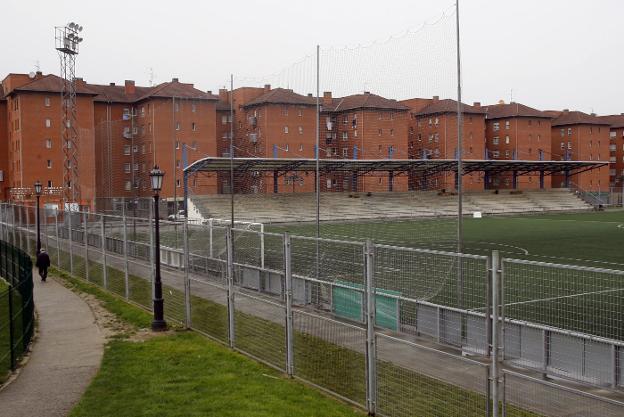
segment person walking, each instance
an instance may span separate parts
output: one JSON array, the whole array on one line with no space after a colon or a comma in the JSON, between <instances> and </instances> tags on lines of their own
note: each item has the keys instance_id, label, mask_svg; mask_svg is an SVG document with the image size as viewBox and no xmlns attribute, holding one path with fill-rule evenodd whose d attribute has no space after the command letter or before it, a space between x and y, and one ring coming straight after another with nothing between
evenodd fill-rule
<instances>
[{"instance_id":1,"label":"person walking","mask_svg":"<svg viewBox=\"0 0 624 417\"><path fill-rule=\"evenodd\" d=\"M50 265L50 260L49 256L43 247L37 255L36 266L39 270L39 274L42 282L45 282L47 277L48 269Z\"/></svg>"}]
</instances>

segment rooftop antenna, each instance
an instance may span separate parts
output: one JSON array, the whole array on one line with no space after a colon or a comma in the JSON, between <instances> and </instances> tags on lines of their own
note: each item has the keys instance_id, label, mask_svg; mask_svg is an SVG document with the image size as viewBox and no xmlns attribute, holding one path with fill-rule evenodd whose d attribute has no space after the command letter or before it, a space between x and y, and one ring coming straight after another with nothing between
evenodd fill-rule
<instances>
[{"instance_id":1,"label":"rooftop antenna","mask_svg":"<svg viewBox=\"0 0 624 417\"><path fill-rule=\"evenodd\" d=\"M150 87L153 86L154 80L154 72L152 67L150 67L149 70L149 85Z\"/></svg>"},{"instance_id":2,"label":"rooftop antenna","mask_svg":"<svg viewBox=\"0 0 624 417\"><path fill-rule=\"evenodd\" d=\"M36 59L35 66L36 71L38 71L39 73L40 69L40 62L41 61L37 60Z\"/></svg>"},{"instance_id":3,"label":"rooftop antenna","mask_svg":"<svg viewBox=\"0 0 624 417\"><path fill-rule=\"evenodd\" d=\"M510 92L510 103L514 102L513 101L513 87Z\"/></svg>"}]
</instances>

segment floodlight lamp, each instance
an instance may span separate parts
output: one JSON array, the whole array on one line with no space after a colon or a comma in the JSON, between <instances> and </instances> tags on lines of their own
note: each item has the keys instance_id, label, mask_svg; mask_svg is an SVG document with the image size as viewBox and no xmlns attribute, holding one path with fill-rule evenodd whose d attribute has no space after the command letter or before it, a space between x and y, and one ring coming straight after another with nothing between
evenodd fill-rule
<instances>
[{"instance_id":1,"label":"floodlight lamp","mask_svg":"<svg viewBox=\"0 0 624 417\"><path fill-rule=\"evenodd\" d=\"M75 25L75 24L74 22L70 22L68 25L68 26L70 29L74 29Z\"/></svg>"},{"instance_id":2,"label":"floodlight lamp","mask_svg":"<svg viewBox=\"0 0 624 417\"><path fill-rule=\"evenodd\" d=\"M79 25L78 30L80 33L83 29L83 27L81 26L80 27Z\"/></svg>"}]
</instances>

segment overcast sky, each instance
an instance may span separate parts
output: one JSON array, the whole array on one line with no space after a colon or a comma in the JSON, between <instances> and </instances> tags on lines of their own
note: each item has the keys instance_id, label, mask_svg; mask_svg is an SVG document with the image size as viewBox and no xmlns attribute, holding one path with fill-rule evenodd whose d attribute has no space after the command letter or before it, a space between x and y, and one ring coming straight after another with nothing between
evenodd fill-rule
<instances>
[{"instance_id":1,"label":"overcast sky","mask_svg":"<svg viewBox=\"0 0 624 417\"><path fill-rule=\"evenodd\" d=\"M155 83L177 77L204 90L216 90L228 82L230 73L252 76L274 73L291 66L305 56L314 54L316 43L322 48L365 44L418 28L425 21L435 21L443 11L453 11L453 1L430 1L398 0L383 2L369 0L263 1L116 1L97 2L83 1L2 0L2 21L0 31L3 41L0 74L34 71L38 62L43 73L59 73L59 62L54 46L53 27L73 20L84 26L82 50L78 59L78 75L93 83L121 82L130 78L142 85L149 84L151 67ZM510 99L513 90L513 100L544 109L568 108L603 114L624 113L624 52L624 0L521 0L461 0L461 11L464 102L480 101L484 104ZM455 51L451 49L454 26L453 18L441 23L445 39L422 37L418 42L427 42L428 48L415 53L399 48L391 50L410 68L409 63L428 59L444 61L442 76L425 66L428 86L441 89L440 95L451 95L455 76L448 64ZM384 74L372 74L354 88L376 91L376 83ZM294 75L314 80L314 72ZM342 70L357 73L357 63ZM444 48L444 58L436 54L436 47Z\"/></svg>"}]
</instances>

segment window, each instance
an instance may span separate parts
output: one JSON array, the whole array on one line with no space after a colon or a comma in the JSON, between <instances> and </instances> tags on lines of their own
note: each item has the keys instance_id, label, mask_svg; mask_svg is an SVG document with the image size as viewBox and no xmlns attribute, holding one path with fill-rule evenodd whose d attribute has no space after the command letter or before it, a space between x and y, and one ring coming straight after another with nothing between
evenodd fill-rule
<instances>
[{"instance_id":1,"label":"window","mask_svg":"<svg viewBox=\"0 0 624 417\"><path fill-rule=\"evenodd\" d=\"M434 135L434 142L437 143L439 142L439 135L440 134L436 133Z\"/></svg>"},{"instance_id":2,"label":"window","mask_svg":"<svg viewBox=\"0 0 624 417\"><path fill-rule=\"evenodd\" d=\"M52 168L52 162L49 158L47 161L47 167L48 169Z\"/></svg>"},{"instance_id":3,"label":"window","mask_svg":"<svg viewBox=\"0 0 624 417\"><path fill-rule=\"evenodd\" d=\"M382 136L382 129L378 129L378 136Z\"/></svg>"},{"instance_id":4,"label":"window","mask_svg":"<svg viewBox=\"0 0 624 417\"><path fill-rule=\"evenodd\" d=\"M222 125L226 125L228 122L228 116L226 115L222 115L221 119Z\"/></svg>"},{"instance_id":5,"label":"window","mask_svg":"<svg viewBox=\"0 0 624 417\"><path fill-rule=\"evenodd\" d=\"M506 150L505 153L505 157L508 158L509 158L510 154L509 150Z\"/></svg>"},{"instance_id":6,"label":"window","mask_svg":"<svg viewBox=\"0 0 624 417\"><path fill-rule=\"evenodd\" d=\"M437 126L439 123L439 119L437 116L434 121L434 125Z\"/></svg>"},{"instance_id":7,"label":"window","mask_svg":"<svg viewBox=\"0 0 624 417\"><path fill-rule=\"evenodd\" d=\"M178 189L181 185L181 183L180 179L176 179L176 187L178 187Z\"/></svg>"},{"instance_id":8,"label":"window","mask_svg":"<svg viewBox=\"0 0 624 417\"><path fill-rule=\"evenodd\" d=\"M180 123L178 122L176 122L176 126L175 128L178 132L180 129Z\"/></svg>"},{"instance_id":9,"label":"window","mask_svg":"<svg viewBox=\"0 0 624 417\"><path fill-rule=\"evenodd\" d=\"M289 145L287 144L284 145L284 149L287 153L289 150Z\"/></svg>"},{"instance_id":10,"label":"window","mask_svg":"<svg viewBox=\"0 0 624 417\"><path fill-rule=\"evenodd\" d=\"M281 111L283 116L288 116L288 107L286 106L282 106L282 111Z\"/></svg>"},{"instance_id":11,"label":"window","mask_svg":"<svg viewBox=\"0 0 624 417\"><path fill-rule=\"evenodd\" d=\"M141 117L145 117L145 106L142 106L141 109L140 114L141 112Z\"/></svg>"},{"instance_id":12,"label":"window","mask_svg":"<svg viewBox=\"0 0 624 417\"><path fill-rule=\"evenodd\" d=\"M131 164L129 163L124 163L124 172L126 173L130 173L131 171Z\"/></svg>"},{"instance_id":13,"label":"window","mask_svg":"<svg viewBox=\"0 0 624 417\"><path fill-rule=\"evenodd\" d=\"M300 107L298 110L298 116L301 117L303 116L303 111Z\"/></svg>"},{"instance_id":14,"label":"window","mask_svg":"<svg viewBox=\"0 0 624 417\"><path fill-rule=\"evenodd\" d=\"M568 142L568 149L571 150L572 148L572 142Z\"/></svg>"},{"instance_id":15,"label":"window","mask_svg":"<svg viewBox=\"0 0 624 417\"><path fill-rule=\"evenodd\" d=\"M303 127L301 126L299 126L298 129L299 134L302 135L303 133Z\"/></svg>"},{"instance_id":16,"label":"window","mask_svg":"<svg viewBox=\"0 0 624 417\"><path fill-rule=\"evenodd\" d=\"M568 128L568 136L571 136L572 134L572 128Z\"/></svg>"},{"instance_id":17,"label":"window","mask_svg":"<svg viewBox=\"0 0 624 417\"><path fill-rule=\"evenodd\" d=\"M560 129L560 136L563 137L565 136L565 129L561 128L563 129Z\"/></svg>"},{"instance_id":18,"label":"window","mask_svg":"<svg viewBox=\"0 0 624 417\"><path fill-rule=\"evenodd\" d=\"M196 123L194 122L192 122L192 126L190 127L192 127L192 131L196 131L197 129Z\"/></svg>"},{"instance_id":19,"label":"window","mask_svg":"<svg viewBox=\"0 0 624 417\"><path fill-rule=\"evenodd\" d=\"M428 123L429 126L432 126L433 122L433 119L431 118L429 118Z\"/></svg>"},{"instance_id":20,"label":"window","mask_svg":"<svg viewBox=\"0 0 624 417\"><path fill-rule=\"evenodd\" d=\"M505 129L508 130L510 129L510 123L509 121L505 121Z\"/></svg>"},{"instance_id":21,"label":"window","mask_svg":"<svg viewBox=\"0 0 624 417\"><path fill-rule=\"evenodd\" d=\"M180 168L180 160L176 160L176 168Z\"/></svg>"},{"instance_id":22,"label":"window","mask_svg":"<svg viewBox=\"0 0 624 417\"><path fill-rule=\"evenodd\" d=\"M499 138L500 137L496 136L492 138L492 144L494 145L498 145L499 143Z\"/></svg>"},{"instance_id":23,"label":"window","mask_svg":"<svg viewBox=\"0 0 624 417\"><path fill-rule=\"evenodd\" d=\"M348 122L348 117L349 116L345 115L343 117L343 124L347 124Z\"/></svg>"},{"instance_id":24,"label":"window","mask_svg":"<svg viewBox=\"0 0 624 417\"><path fill-rule=\"evenodd\" d=\"M532 121L530 118L528 121L528 125L531 126L532 125Z\"/></svg>"},{"instance_id":25,"label":"window","mask_svg":"<svg viewBox=\"0 0 624 417\"><path fill-rule=\"evenodd\" d=\"M286 134L290 133L289 132L288 126L284 126L284 133Z\"/></svg>"},{"instance_id":26,"label":"window","mask_svg":"<svg viewBox=\"0 0 624 417\"><path fill-rule=\"evenodd\" d=\"M342 132L342 140L344 141L348 140L348 132Z\"/></svg>"},{"instance_id":27,"label":"window","mask_svg":"<svg viewBox=\"0 0 624 417\"><path fill-rule=\"evenodd\" d=\"M175 102L174 108L175 112L178 112L179 110L179 102Z\"/></svg>"},{"instance_id":28,"label":"window","mask_svg":"<svg viewBox=\"0 0 624 417\"><path fill-rule=\"evenodd\" d=\"M131 153L131 146L129 145L125 145L124 148L124 155L130 155Z\"/></svg>"},{"instance_id":29,"label":"window","mask_svg":"<svg viewBox=\"0 0 624 417\"><path fill-rule=\"evenodd\" d=\"M541 135L539 133L537 136L537 140L539 143L541 139Z\"/></svg>"},{"instance_id":30,"label":"window","mask_svg":"<svg viewBox=\"0 0 624 417\"><path fill-rule=\"evenodd\" d=\"M132 186L131 181L125 181L125 185L124 187L126 191L130 191Z\"/></svg>"},{"instance_id":31,"label":"window","mask_svg":"<svg viewBox=\"0 0 624 417\"><path fill-rule=\"evenodd\" d=\"M433 142L433 134L429 134L428 137L428 142L431 143Z\"/></svg>"},{"instance_id":32,"label":"window","mask_svg":"<svg viewBox=\"0 0 624 417\"><path fill-rule=\"evenodd\" d=\"M348 148L343 148L342 151L342 155L344 158L348 158Z\"/></svg>"},{"instance_id":33,"label":"window","mask_svg":"<svg viewBox=\"0 0 624 417\"><path fill-rule=\"evenodd\" d=\"M500 154L499 151L492 151L492 157L497 158L498 158Z\"/></svg>"},{"instance_id":34,"label":"window","mask_svg":"<svg viewBox=\"0 0 624 417\"><path fill-rule=\"evenodd\" d=\"M493 129L494 131L498 131L500 129L500 125L499 122L494 122L493 125Z\"/></svg>"},{"instance_id":35,"label":"window","mask_svg":"<svg viewBox=\"0 0 624 417\"><path fill-rule=\"evenodd\" d=\"M46 139L45 142L45 146L47 149L51 149L52 147L52 140L50 139Z\"/></svg>"},{"instance_id":36,"label":"window","mask_svg":"<svg viewBox=\"0 0 624 417\"><path fill-rule=\"evenodd\" d=\"M50 104L50 99L49 97L45 97L44 100L44 106L46 107L50 107L51 103Z\"/></svg>"},{"instance_id":37,"label":"window","mask_svg":"<svg viewBox=\"0 0 624 417\"><path fill-rule=\"evenodd\" d=\"M508 144L510 143L510 140L509 135L506 135L505 138L505 143Z\"/></svg>"},{"instance_id":38,"label":"window","mask_svg":"<svg viewBox=\"0 0 624 417\"><path fill-rule=\"evenodd\" d=\"M304 146L305 145L301 144L299 146L299 150L301 153L304 149Z\"/></svg>"},{"instance_id":39,"label":"window","mask_svg":"<svg viewBox=\"0 0 624 417\"><path fill-rule=\"evenodd\" d=\"M47 183L47 187L49 187L49 188L53 186L52 180L48 180Z\"/></svg>"},{"instance_id":40,"label":"window","mask_svg":"<svg viewBox=\"0 0 624 417\"><path fill-rule=\"evenodd\" d=\"M394 136L394 129L390 129L390 135L393 136Z\"/></svg>"},{"instance_id":41,"label":"window","mask_svg":"<svg viewBox=\"0 0 624 417\"><path fill-rule=\"evenodd\" d=\"M45 126L46 128L50 128L51 126L51 119L47 118L46 120L45 118Z\"/></svg>"},{"instance_id":42,"label":"window","mask_svg":"<svg viewBox=\"0 0 624 417\"><path fill-rule=\"evenodd\" d=\"M176 141L175 144L175 149L180 149L180 141Z\"/></svg>"},{"instance_id":43,"label":"window","mask_svg":"<svg viewBox=\"0 0 624 417\"><path fill-rule=\"evenodd\" d=\"M133 153L138 153L138 145L133 145Z\"/></svg>"},{"instance_id":44,"label":"window","mask_svg":"<svg viewBox=\"0 0 624 417\"><path fill-rule=\"evenodd\" d=\"M354 130L354 137L358 137L358 131L356 130Z\"/></svg>"},{"instance_id":45,"label":"window","mask_svg":"<svg viewBox=\"0 0 624 417\"><path fill-rule=\"evenodd\" d=\"M565 149L565 142L561 142L560 147L561 149Z\"/></svg>"},{"instance_id":46,"label":"window","mask_svg":"<svg viewBox=\"0 0 624 417\"><path fill-rule=\"evenodd\" d=\"M191 109L192 113L195 113L196 111L196 104L194 103L191 104Z\"/></svg>"}]
</instances>

